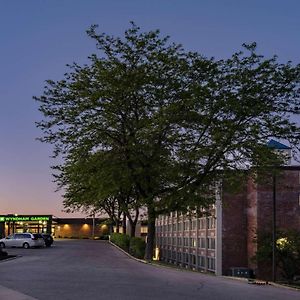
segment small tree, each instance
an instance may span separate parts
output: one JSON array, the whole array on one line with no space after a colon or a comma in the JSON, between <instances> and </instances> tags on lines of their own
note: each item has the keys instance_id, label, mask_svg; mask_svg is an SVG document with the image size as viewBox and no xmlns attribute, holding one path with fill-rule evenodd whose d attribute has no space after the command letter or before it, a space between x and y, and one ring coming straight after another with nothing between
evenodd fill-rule
<instances>
[{"instance_id":1,"label":"small tree","mask_svg":"<svg viewBox=\"0 0 300 300\"><path fill-rule=\"evenodd\" d=\"M300 232L296 231L281 231L277 233L278 238L276 244L276 265L282 277L289 282L292 282L295 275L300 275ZM265 234L260 234L260 238L258 240L258 249L256 254L256 258L257 262L266 264L271 266L272 262L272 234L263 233Z\"/></svg>"}]
</instances>

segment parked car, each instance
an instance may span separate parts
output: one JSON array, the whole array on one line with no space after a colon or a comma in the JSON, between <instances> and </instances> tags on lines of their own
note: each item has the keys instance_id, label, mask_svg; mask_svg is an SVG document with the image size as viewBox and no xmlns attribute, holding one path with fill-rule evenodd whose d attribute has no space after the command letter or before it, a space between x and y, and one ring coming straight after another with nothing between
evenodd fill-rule
<instances>
[{"instance_id":1,"label":"parked car","mask_svg":"<svg viewBox=\"0 0 300 300\"><path fill-rule=\"evenodd\" d=\"M1 248L10 247L22 247L26 249L32 247L43 247L45 244L44 240L41 234L23 233L16 233L8 236L2 239L0 239L0 246Z\"/></svg>"},{"instance_id":2,"label":"parked car","mask_svg":"<svg viewBox=\"0 0 300 300\"><path fill-rule=\"evenodd\" d=\"M44 240L45 245L46 247L50 247L53 243L53 236L52 238L51 234L47 234L43 233L41 234Z\"/></svg>"}]
</instances>

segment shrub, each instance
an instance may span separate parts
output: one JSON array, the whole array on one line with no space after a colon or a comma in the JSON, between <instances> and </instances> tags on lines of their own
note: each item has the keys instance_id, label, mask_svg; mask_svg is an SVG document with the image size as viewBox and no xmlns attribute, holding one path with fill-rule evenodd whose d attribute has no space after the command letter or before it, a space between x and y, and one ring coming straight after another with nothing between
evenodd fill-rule
<instances>
[{"instance_id":1,"label":"shrub","mask_svg":"<svg viewBox=\"0 0 300 300\"><path fill-rule=\"evenodd\" d=\"M122 234L118 233L112 233L111 236L111 242L115 244L124 250L128 252L129 251L130 237L127 235Z\"/></svg>"},{"instance_id":2,"label":"shrub","mask_svg":"<svg viewBox=\"0 0 300 300\"><path fill-rule=\"evenodd\" d=\"M3 257L7 257L8 255L8 253L0 248L0 256Z\"/></svg>"},{"instance_id":3,"label":"shrub","mask_svg":"<svg viewBox=\"0 0 300 300\"><path fill-rule=\"evenodd\" d=\"M138 237L132 237L130 240L129 253L135 257L138 258L144 258L145 254L145 252L146 244L144 240Z\"/></svg>"},{"instance_id":4,"label":"shrub","mask_svg":"<svg viewBox=\"0 0 300 300\"><path fill-rule=\"evenodd\" d=\"M300 274L300 232L291 230L289 231L281 231L277 232L277 236L276 247L276 265L279 272L283 279L288 280L286 281L291 282L295 276ZM261 233L255 258L258 262L267 264L272 265L272 238L271 234L265 233Z\"/></svg>"},{"instance_id":5,"label":"shrub","mask_svg":"<svg viewBox=\"0 0 300 300\"><path fill-rule=\"evenodd\" d=\"M109 235L103 235L98 238L101 240L109 240Z\"/></svg>"}]
</instances>

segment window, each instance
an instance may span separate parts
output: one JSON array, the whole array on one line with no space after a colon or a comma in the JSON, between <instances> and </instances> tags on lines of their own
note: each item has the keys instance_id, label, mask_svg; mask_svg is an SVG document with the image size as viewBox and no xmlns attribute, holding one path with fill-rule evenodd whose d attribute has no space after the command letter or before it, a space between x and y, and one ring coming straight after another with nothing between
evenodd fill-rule
<instances>
[{"instance_id":1,"label":"window","mask_svg":"<svg viewBox=\"0 0 300 300\"><path fill-rule=\"evenodd\" d=\"M172 251L172 259L175 260L176 260L176 252L174 251Z\"/></svg>"},{"instance_id":2,"label":"window","mask_svg":"<svg viewBox=\"0 0 300 300\"><path fill-rule=\"evenodd\" d=\"M161 237L157 237L157 244L160 245L161 245Z\"/></svg>"},{"instance_id":3,"label":"window","mask_svg":"<svg viewBox=\"0 0 300 300\"><path fill-rule=\"evenodd\" d=\"M205 267L205 257L203 256L198 256L198 266L205 268L203 267Z\"/></svg>"},{"instance_id":4,"label":"window","mask_svg":"<svg viewBox=\"0 0 300 300\"><path fill-rule=\"evenodd\" d=\"M179 252L177 254L177 260L181 262L182 258L182 254L183 253Z\"/></svg>"},{"instance_id":5,"label":"window","mask_svg":"<svg viewBox=\"0 0 300 300\"><path fill-rule=\"evenodd\" d=\"M207 245L208 249L215 249L215 238L207 238Z\"/></svg>"},{"instance_id":6,"label":"window","mask_svg":"<svg viewBox=\"0 0 300 300\"><path fill-rule=\"evenodd\" d=\"M147 233L148 231L148 230L147 226L141 226L141 233Z\"/></svg>"},{"instance_id":7,"label":"window","mask_svg":"<svg viewBox=\"0 0 300 300\"><path fill-rule=\"evenodd\" d=\"M184 229L185 231L189 230L189 221L185 221L184 224Z\"/></svg>"},{"instance_id":8,"label":"window","mask_svg":"<svg viewBox=\"0 0 300 300\"><path fill-rule=\"evenodd\" d=\"M178 246L182 246L182 239L183 238L179 237L177 239L177 244Z\"/></svg>"},{"instance_id":9,"label":"window","mask_svg":"<svg viewBox=\"0 0 300 300\"><path fill-rule=\"evenodd\" d=\"M192 247L196 247L196 239L194 238L190 238L190 246Z\"/></svg>"},{"instance_id":10,"label":"window","mask_svg":"<svg viewBox=\"0 0 300 300\"><path fill-rule=\"evenodd\" d=\"M199 224L199 229L205 229L206 227L206 222L205 218L201 218Z\"/></svg>"},{"instance_id":11,"label":"window","mask_svg":"<svg viewBox=\"0 0 300 300\"><path fill-rule=\"evenodd\" d=\"M184 263L188 263L188 254L187 253L183 253L183 257Z\"/></svg>"},{"instance_id":12,"label":"window","mask_svg":"<svg viewBox=\"0 0 300 300\"><path fill-rule=\"evenodd\" d=\"M196 265L196 256L192 254L190 254L190 264L195 265Z\"/></svg>"},{"instance_id":13,"label":"window","mask_svg":"<svg viewBox=\"0 0 300 300\"><path fill-rule=\"evenodd\" d=\"M203 248L203 250L206 246L205 245L205 238L199 238L198 241L198 246L199 248Z\"/></svg>"},{"instance_id":14,"label":"window","mask_svg":"<svg viewBox=\"0 0 300 300\"><path fill-rule=\"evenodd\" d=\"M184 242L184 246L187 247L189 246L189 238L183 238Z\"/></svg>"},{"instance_id":15,"label":"window","mask_svg":"<svg viewBox=\"0 0 300 300\"><path fill-rule=\"evenodd\" d=\"M215 228L215 218L213 217L209 217L207 220L207 225L208 229L212 229Z\"/></svg>"},{"instance_id":16,"label":"window","mask_svg":"<svg viewBox=\"0 0 300 300\"><path fill-rule=\"evenodd\" d=\"M182 229L182 223L178 223L178 231L181 231Z\"/></svg>"},{"instance_id":17,"label":"window","mask_svg":"<svg viewBox=\"0 0 300 300\"><path fill-rule=\"evenodd\" d=\"M213 258L207 258L207 265L209 270L215 270L215 259Z\"/></svg>"},{"instance_id":18,"label":"window","mask_svg":"<svg viewBox=\"0 0 300 300\"><path fill-rule=\"evenodd\" d=\"M196 227L197 223L197 220L193 220L192 223L192 230L196 230L197 226Z\"/></svg>"}]
</instances>

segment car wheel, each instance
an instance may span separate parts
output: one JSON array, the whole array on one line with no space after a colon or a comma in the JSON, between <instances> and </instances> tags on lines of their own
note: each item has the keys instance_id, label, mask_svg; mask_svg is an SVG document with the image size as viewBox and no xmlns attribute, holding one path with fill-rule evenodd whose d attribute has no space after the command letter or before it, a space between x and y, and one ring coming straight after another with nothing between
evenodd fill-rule
<instances>
[{"instance_id":1,"label":"car wheel","mask_svg":"<svg viewBox=\"0 0 300 300\"><path fill-rule=\"evenodd\" d=\"M5 248L5 245L2 241L0 244L0 248Z\"/></svg>"},{"instance_id":2,"label":"car wheel","mask_svg":"<svg viewBox=\"0 0 300 300\"><path fill-rule=\"evenodd\" d=\"M24 243L23 246L23 248L27 249L30 248L29 244L28 243Z\"/></svg>"}]
</instances>

